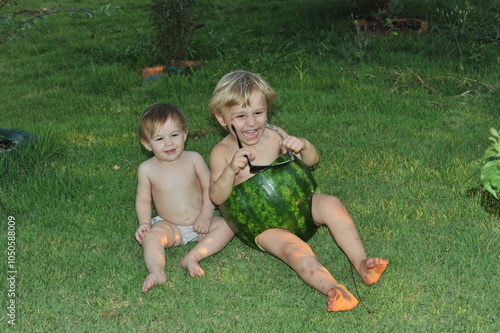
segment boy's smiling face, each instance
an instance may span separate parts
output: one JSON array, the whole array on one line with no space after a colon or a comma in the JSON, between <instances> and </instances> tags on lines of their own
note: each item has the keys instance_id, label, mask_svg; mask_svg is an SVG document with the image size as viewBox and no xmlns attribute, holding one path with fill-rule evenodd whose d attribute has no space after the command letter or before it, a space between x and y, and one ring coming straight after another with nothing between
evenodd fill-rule
<instances>
[{"instance_id":1,"label":"boy's smiling face","mask_svg":"<svg viewBox=\"0 0 500 333\"><path fill-rule=\"evenodd\" d=\"M222 126L227 128L234 137L235 136L231 129L231 125L234 125L240 139L243 143L249 146L258 143L265 129L265 124L267 121L267 113L262 94L258 90L251 95L249 102L249 105L244 106L240 104L231 107L227 109L221 114L215 114L218 121Z\"/></svg>"},{"instance_id":2,"label":"boy's smiling face","mask_svg":"<svg viewBox=\"0 0 500 333\"><path fill-rule=\"evenodd\" d=\"M171 162L177 160L184 150L184 144L187 138L187 130L183 130L181 126L172 120L168 120L165 124L159 126L151 137L147 140L141 140L141 142L146 149L153 152L156 157L162 162Z\"/></svg>"}]
</instances>

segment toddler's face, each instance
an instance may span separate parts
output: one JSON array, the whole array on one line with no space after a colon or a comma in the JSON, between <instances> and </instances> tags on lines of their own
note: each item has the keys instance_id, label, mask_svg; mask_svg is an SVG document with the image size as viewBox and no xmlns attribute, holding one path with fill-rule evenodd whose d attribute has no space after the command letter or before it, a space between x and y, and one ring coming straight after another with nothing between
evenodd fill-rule
<instances>
[{"instance_id":1,"label":"toddler's face","mask_svg":"<svg viewBox=\"0 0 500 333\"><path fill-rule=\"evenodd\" d=\"M147 140L141 141L145 148L153 152L160 161L171 162L178 159L184 150L184 144L187 137L187 132L182 129L180 125L173 121L169 120L164 125L159 126L152 136Z\"/></svg>"}]
</instances>

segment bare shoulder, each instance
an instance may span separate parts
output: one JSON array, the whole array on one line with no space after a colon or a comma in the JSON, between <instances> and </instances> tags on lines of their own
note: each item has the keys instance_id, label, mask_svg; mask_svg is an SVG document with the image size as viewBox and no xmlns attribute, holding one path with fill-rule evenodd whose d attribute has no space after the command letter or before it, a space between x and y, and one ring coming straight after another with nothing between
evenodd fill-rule
<instances>
[{"instance_id":1,"label":"bare shoulder","mask_svg":"<svg viewBox=\"0 0 500 333\"><path fill-rule=\"evenodd\" d=\"M151 157L151 158L143 162L139 165L138 172L139 175L149 173L153 168L154 170L155 161L155 157Z\"/></svg>"},{"instance_id":2,"label":"bare shoulder","mask_svg":"<svg viewBox=\"0 0 500 333\"><path fill-rule=\"evenodd\" d=\"M294 134L289 134L287 131L282 128L281 127L272 125L276 131L277 130L284 138L286 138L290 136L297 137L293 135ZM303 137L298 137L299 138L306 140L308 140Z\"/></svg>"},{"instance_id":3,"label":"bare shoulder","mask_svg":"<svg viewBox=\"0 0 500 333\"><path fill-rule=\"evenodd\" d=\"M285 137L289 136L289 134L282 128L278 126L272 125L276 131L277 130L279 132Z\"/></svg>"},{"instance_id":4,"label":"bare shoulder","mask_svg":"<svg viewBox=\"0 0 500 333\"><path fill-rule=\"evenodd\" d=\"M228 135L213 147L211 153L211 159L213 156L218 157L225 156L233 150L235 151L235 149L232 149L232 146Z\"/></svg>"},{"instance_id":5,"label":"bare shoulder","mask_svg":"<svg viewBox=\"0 0 500 333\"><path fill-rule=\"evenodd\" d=\"M192 151L184 151L183 153L184 163L194 166L196 170L208 168L206 162L199 152Z\"/></svg>"},{"instance_id":6,"label":"bare shoulder","mask_svg":"<svg viewBox=\"0 0 500 333\"><path fill-rule=\"evenodd\" d=\"M214 146L211 151L211 155L215 154L218 155L223 153L228 150L226 149L228 148L226 144L225 144L221 141Z\"/></svg>"},{"instance_id":7,"label":"bare shoulder","mask_svg":"<svg viewBox=\"0 0 500 333\"><path fill-rule=\"evenodd\" d=\"M195 151L184 151L183 154L183 156L186 160L196 162L204 161L202 155Z\"/></svg>"}]
</instances>

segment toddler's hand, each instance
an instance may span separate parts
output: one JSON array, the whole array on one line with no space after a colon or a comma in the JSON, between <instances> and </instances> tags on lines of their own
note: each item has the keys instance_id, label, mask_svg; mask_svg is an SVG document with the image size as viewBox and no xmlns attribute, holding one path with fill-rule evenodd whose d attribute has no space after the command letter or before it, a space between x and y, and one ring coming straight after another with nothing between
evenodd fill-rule
<instances>
[{"instance_id":1,"label":"toddler's hand","mask_svg":"<svg viewBox=\"0 0 500 333\"><path fill-rule=\"evenodd\" d=\"M290 149L293 153L298 154L303 150L305 145L304 140L301 140L303 139L292 136L288 136L283 140L282 145L282 149L283 153L285 153Z\"/></svg>"},{"instance_id":2,"label":"toddler's hand","mask_svg":"<svg viewBox=\"0 0 500 333\"><path fill-rule=\"evenodd\" d=\"M192 230L198 233L199 234L204 234L208 233L211 221L211 216L206 214L200 214L196 219L193 226Z\"/></svg>"},{"instance_id":3,"label":"toddler's hand","mask_svg":"<svg viewBox=\"0 0 500 333\"><path fill-rule=\"evenodd\" d=\"M149 232L151 229L151 224L147 223L143 223L138 226L138 227L135 234L135 237L138 243L142 245L142 243L145 233Z\"/></svg>"}]
</instances>

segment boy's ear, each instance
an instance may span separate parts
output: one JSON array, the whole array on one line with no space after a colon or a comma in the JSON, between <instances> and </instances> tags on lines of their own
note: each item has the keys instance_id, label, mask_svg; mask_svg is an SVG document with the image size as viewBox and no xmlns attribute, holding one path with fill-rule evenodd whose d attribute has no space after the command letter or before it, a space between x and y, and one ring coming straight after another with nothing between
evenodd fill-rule
<instances>
[{"instance_id":1,"label":"boy's ear","mask_svg":"<svg viewBox=\"0 0 500 333\"><path fill-rule=\"evenodd\" d=\"M185 143L188 137L189 132L188 129L185 129L184 134L184 141Z\"/></svg>"},{"instance_id":2,"label":"boy's ear","mask_svg":"<svg viewBox=\"0 0 500 333\"><path fill-rule=\"evenodd\" d=\"M148 151L152 151L152 150L151 146L147 140L141 139L141 143Z\"/></svg>"},{"instance_id":3,"label":"boy's ear","mask_svg":"<svg viewBox=\"0 0 500 333\"><path fill-rule=\"evenodd\" d=\"M228 125L227 124L222 114L220 113L215 113L215 116L217 120L221 126L227 128Z\"/></svg>"}]
</instances>

